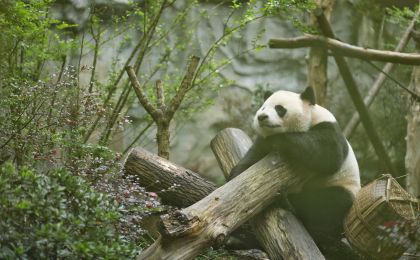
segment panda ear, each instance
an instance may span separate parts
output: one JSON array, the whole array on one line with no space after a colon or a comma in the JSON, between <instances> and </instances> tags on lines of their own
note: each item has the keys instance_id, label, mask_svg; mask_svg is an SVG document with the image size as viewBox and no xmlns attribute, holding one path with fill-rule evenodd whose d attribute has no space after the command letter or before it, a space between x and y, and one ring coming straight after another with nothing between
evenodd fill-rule
<instances>
[{"instance_id":1,"label":"panda ear","mask_svg":"<svg viewBox=\"0 0 420 260\"><path fill-rule=\"evenodd\" d=\"M271 91L265 91L264 94L264 101L265 101L274 93Z\"/></svg>"},{"instance_id":2,"label":"panda ear","mask_svg":"<svg viewBox=\"0 0 420 260\"><path fill-rule=\"evenodd\" d=\"M302 100L306 100L307 101L311 104L314 105L316 104L316 100L314 91L312 87L310 86L308 86L301 94L300 96Z\"/></svg>"}]
</instances>

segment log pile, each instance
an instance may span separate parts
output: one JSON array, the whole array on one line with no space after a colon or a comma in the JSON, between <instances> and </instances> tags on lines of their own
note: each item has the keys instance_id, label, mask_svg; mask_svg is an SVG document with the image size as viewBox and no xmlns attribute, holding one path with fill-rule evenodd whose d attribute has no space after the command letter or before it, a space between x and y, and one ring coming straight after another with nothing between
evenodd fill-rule
<instances>
[{"instance_id":1,"label":"log pile","mask_svg":"<svg viewBox=\"0 0 420 260\"><path fill-rule=\"evenodd\" d=\"M253 226L256 237L271 259L323 259L322 255L309 235L292 214L275 206L274 202L287 192L300 186L305 180L295 175L292 171L277 154L270 154L238 176L224 185L216 189L215 185L205 180L197 174L139 148L132 151L127 160L125 166L126 173L137 177L142 185L150 190L158 192L164 203L184 208L161 216L160 231L160 237L148 248L138 255L138 259L191 259L209 247L224 244L232 232L248 221ZM246 152L253 142L241 131L237 129L225 129L215 137L212 143L212 148L225 176Z\"/></svg>"}]
</instances>

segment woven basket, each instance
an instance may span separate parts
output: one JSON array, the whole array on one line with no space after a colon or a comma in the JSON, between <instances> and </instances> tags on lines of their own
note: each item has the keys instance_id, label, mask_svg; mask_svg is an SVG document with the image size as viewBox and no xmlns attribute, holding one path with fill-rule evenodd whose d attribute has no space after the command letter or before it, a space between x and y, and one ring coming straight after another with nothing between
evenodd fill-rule
<instances>
[{"instance_id":1,"label":"woven basket","mask_svg":"<svg viewBox=\"0 0 420 260\"><path fill-rule=\"evenodd\" d=\"M385 175L375 180L361 189L358 193L351 209L345 220L344 228L346 236L352 246L365 256L377 259L395 259L401 256L406 249L402 246L394 243L390 240L385 238L379 238L384 235L384 230L379 228L399 221L412 220L415 218L418 210L418 204L417 200L405 191L391 175Z\"/></svg>"}]
</instances>

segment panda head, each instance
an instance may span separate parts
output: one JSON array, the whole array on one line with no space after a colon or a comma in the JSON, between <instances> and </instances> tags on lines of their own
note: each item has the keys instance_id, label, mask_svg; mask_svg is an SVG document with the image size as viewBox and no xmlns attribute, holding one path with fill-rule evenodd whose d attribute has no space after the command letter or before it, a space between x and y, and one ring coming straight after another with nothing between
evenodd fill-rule
<instances>
[{"instance_id":1,"label":"panda head","mask_svg":"<svg viewBox=\"0 0 420 260\"><path fill-rule=\"evenodd\" d=\"M264 103L257 112L254 118L253 125L254 128L259 135L266 137L275 134L289 132L301 132L309 130L312 124L312 111L316 103L314 91L311 87L307 87L304 92L300 94L288 91L278 91L268 95L266 95L266 99Z\"/></svg>"}]
</instances>

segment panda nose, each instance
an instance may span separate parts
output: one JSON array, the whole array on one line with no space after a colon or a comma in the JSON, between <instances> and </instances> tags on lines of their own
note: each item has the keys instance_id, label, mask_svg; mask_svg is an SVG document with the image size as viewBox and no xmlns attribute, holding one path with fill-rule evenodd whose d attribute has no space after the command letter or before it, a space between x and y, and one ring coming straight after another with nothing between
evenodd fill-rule
<instances>
[{"instance_id":1,"label":"panda nose","mask_svg":"<svg viewBox=\"0 0 420 260\"><path fill-rule=\"evenodd\" d=\"M259 122L260 120L260 122L265 120L269 117L267 115L263 114L264 115L259 115L257 118Z\"/></svg>"}]
</instances>

